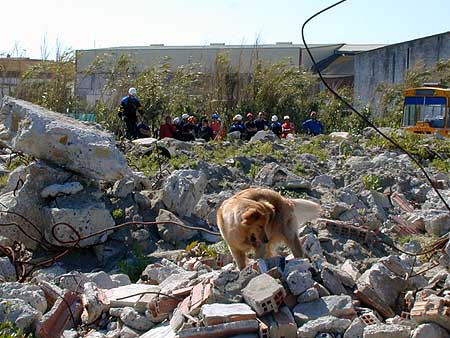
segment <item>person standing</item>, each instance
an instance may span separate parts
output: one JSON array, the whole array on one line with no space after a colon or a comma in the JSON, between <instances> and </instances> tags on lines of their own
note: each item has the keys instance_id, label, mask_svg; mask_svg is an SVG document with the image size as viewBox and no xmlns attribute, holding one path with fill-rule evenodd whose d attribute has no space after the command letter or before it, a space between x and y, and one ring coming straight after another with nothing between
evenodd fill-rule
<instances>
[{"instance_id":1,"label":"person standing","mask_svg":"<svg viewBox=\"0 0 450 338\"><path fill-rule=\"evenodd\" d=\"M259 112L258 115L257 120L256 118L255 123L258 132L259 131L269 129L270 129L270 126L267 120L266 120L263 112Z\"/></svg>"},{"instance_id":2,"label":"person standing","mask_svg":"<svg viewBox=\"0 0 450 338\"><path fill-rule=\"evenodd\" d=\"M302 125L303 129L308 133L312 135L316 135L323 134L324 132L324 126L322 122L318 119L318 115L316 111L312 111L310 114L310 119L306 120Z\"/></svg>"},{"instance_id":3,"label":"person standing","mask_svg":"<svg viewBox=\"0 0 450 338\"><path fill-rule=\"evenodd\" d=\"M128 96L123 97L119 108L119 117L125 122L126 130L126 138L131 140L136 139L138 135L137 124L137 111L142 115L142 106L137 96L137 92L136 88L131 87L128 92Z\"/></svg>"},{"instance_id":4,"label":"person standing","mask_svg":"<svg viewBox=\"0 0 450 338\"><path fill-rule=\"evenodd\" d=\"M294 123L290 121L290 117L286 115L283 119L284 121L284 123L282 125L282 138L286 138L288 134L294 134L295 132L295 127Z\"/></svg>"},{"instance_id":5,"label":"person standing","mask_svg":"<svg viewBox=\"0 0 450 338\"><path fill-rule=\"evenodd\" d=\"M275 115L273 115L271 119L272 122L270 126L270 130L276 135L280 138L281 138L282 132L282 124L278 121L278 117Z\"/></svg>"}]
</instances>

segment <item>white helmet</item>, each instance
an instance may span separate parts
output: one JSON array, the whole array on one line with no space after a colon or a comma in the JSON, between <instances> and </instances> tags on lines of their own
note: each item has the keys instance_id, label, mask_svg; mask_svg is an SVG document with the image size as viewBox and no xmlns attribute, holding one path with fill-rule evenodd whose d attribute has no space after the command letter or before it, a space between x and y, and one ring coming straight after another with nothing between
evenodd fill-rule
<instances>
[{"instance_id":1,"label":"white helmet","mask_svg":"<svg viewBox=\"0 0 450 338\"><path fill-rule=\"evenodd\" d=\"M178 124L180 122L180 118L178 117L177 116L174 120L174 124Z\"/></svg>"},{"instance_id":2,"label":"white helmet","mask_svg":"<svg viewBox=\"0 0 450 338\"><path fill-rule=\"evenodd\" d=\"M134 96L138 95L137 94L137 92L136 88L132 87L128 90L129 95Z\"/></svg>"},{"instance_id":3,"label":"white helmet","mask_svg":"<svg viewBox=\"0 0 450 338\"><path fill-rule=\"evenodd\" d=\"M243 118L241 114L238 114L234 116L233 120L242 121Z\"/></svg>"},{"instance_id":4,"label":"white helmet","mask_svg":"<svg viewBox=\"0 0 450 338\"><path fill-rule=\"evenodd\" d=\"M275 115L273 115L271 119L272 122L277 122L278 121L278 117Z\"/></svg>"},{"instance_id":5,"label":"white helmet","mask_svg":"<svg viewBox=\"0 0 450 338\"><path fill-rule=\"evenodd\" d=\"M182 119L188 119L189 117L189 115L185 113L186 114L182 114Z\"/></svg>"},{"instance_id":6,"label":"white helmet","mask_svg":"<svg viewBox=\"0 0 450 338\"><path fill-rule=\"evenodd\" d=\"M284 120L290 120L290 118L287 114L285 117L284 115Z\"/></svg>"}]
</instances>

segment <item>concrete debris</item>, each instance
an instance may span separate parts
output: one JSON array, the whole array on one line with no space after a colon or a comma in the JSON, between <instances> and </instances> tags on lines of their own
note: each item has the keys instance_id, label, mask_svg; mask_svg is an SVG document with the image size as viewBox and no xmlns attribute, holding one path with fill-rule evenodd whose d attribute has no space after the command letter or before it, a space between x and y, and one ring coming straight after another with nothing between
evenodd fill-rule
<instances>
[{"instance_id":1,"label":"concrete debris","mask_svg":"<svg viewBox=\"0 0 450 338\"><path fill-rule=\"evenodd\" d=\"M67 291L63 297L57 299L51 310L45 314L37 326L37 330L36 331L41 338L48 338L57 337L61 335L65 329L76 327L79 323L81 319L81 315L83 308L81 298L77 295L70 291Z\"/></svg>"},{"instance_id":2,"label":"concrete debris","mask_svg":"<svg viewBox=\"0 0 450 338\"><path fill-rule=\"evenodd\" d=\"M282 303L286 293L285 289L273 278L267 274L261 274L250 281L246 287L242 290L242 294L247 304L249 304L256 313L260 316L273 311L277 312L279 307Z\"/></svg>"},{"instance_id":3,"label":"concrete debris","mask_svg":"<svg viewBox=\"0 0 450 338\"><path fill-rule=\"evenodd\" d=\"M205 326L221 324L228 322L238 321L245 320L256 320L256 313L246 304L240 303L235 304L206 304L202 306L200 314L200 318L202 318L203 323Z\"/></svg>"},{"instance_id":4,"label":"concrete debris","mask_svg":"<svg viewBox=\"0 0 450 338\"><path fill-rule=\"evenodd\" d=\"M177 215L181 217L186 216L191 216L195 206L199 201L205 190L207 183L207 178L203 172L194 170L176 170L168 178L163 189L163 202L168 209L175 211Z\"/></svg>"},{"instance_id":5,"label":"concrete debris","mask_svg":"<svg viewBox=\"0 0 450 338\"><path fill-rule=\"evenodd\" d=\"M449 233L450 219L441 202L406 156L397 151L370 146L373 135L367 131L360 135L312 136L301 136L279 141L271 132L260 132L252 138L253 149L238 153L226 147L239 147L242 140L231 142L186 142L170 139L115 143L113 136L98 127L81 124L66 117L8 97L0 110L0 136L5 147L0 146L0 175L10 175L0 194L0 224L9 224L0 228L0 322L11 321L26 332L39 337L148 338L279 338L450 337L450 245L446 238L429 238ZM297 233L304 256L295 257L287 246L264 248L273 251L273 257L259 258L259 252L249 252L248 266L238 271L226 244L221 237L173 224L216 229L217 210L223 201L241 190L253 186L271 187L290 198L304 197L321 204L325 220L302 226ZM148 178L143 171L132 172L119 148L132 158L137 157L147 162L155 144L166 147L173 158L190 160L177 166L181 170L174 170L174 161L163 161L157 175ZM450 176L429 165L427 170L444 197L450 201ZM407 252L417 253L433 248L425 255L398 254L392 244ZM74 248L77 238L106 230L113 230L83 240ZM223 152L223 158L214 156L211 150ZM327 157L314 151L318 144ZM33 163L23 154L34 156ZM11 173L9 168L21 162ZM448 154L438 154L447 160Z\"/></svg>"},{"instance_id":6,"label":"concrete debris","mask_svg":"<svg viewBox=\"0 0 450 338\"><path fill-rule=\"evenodd\" d=\"M409 327L401 325L395 325L377 324L368 326L364 329L363 338L389 338L393 337L400 338L409 338L411 331Z\"/></svg>"},{"instance_id":7,"label":"concrete debris","mask_svg":"<svg viewBox=\"0 0 450 338\"><path fill-rule=\"evenodd\" d=\"M312 320L325 316L332 316L342 318L354 319L357 316L350 296L333 296L321 297L320 299L307 303L298 304L293 310L294 315L296 322L300 325Z\"/></svg>"},{"instance_id":8,"label":"concrete debris","mask_svg":"<svg viewBox=\"0 0 450 338\"><path fill-rule=\"evenodd\" d=\"M47 187L42 190L41 195L42 198L47 198L52 197L52 198L63 195L72 195L77 193L83 190L84 189L81 183L79 182L67 182L69 183L61 184L54 184Z\"/></svg>"},{"instance_id":9,"label":"concrete debris","mask_svg":"<svg viewBox=\"0 0 450 338\"><path fill-rule=\"evenodd\" d=\"M115 145L114 135L98 128L88 125L62 114L58 114L28 102L4 96L0 110L0 121L5 127L0 136L1 139L7 142L15 149L31 156L42 159L86 176L90 178L112 182L125 176L131 175L131 171L128 166L125 157Z\"/></svg>"},{"instance_id":10,"label":"concrete debris","mask_svg":"<svg viewBox=\"0 0 450 338\"><path fill-rule=\"evenodd\" d=\"M320 333L334 333L343 334L351 324L351 320L338 318L331 316L325 316L308 322L300 327L297 332L298 337L307 338L315 338Z\"/></svg>"},{"instance_id":11,"label":"concrete debris","mask_svg":"<svg viewBox=\"0 0 450 338\"><path fill-rule=\"evenodd\" d=\"M438 325L433 323L425 323L427 324L422 324L417 327L413 332L411 338L426 338L430 337L439 338L449 338L450 336L450 335L445 329Z\"/></svg>"},{"instance_id":12,"label":"concrete debris","mask_svg":"<svg viewBox=\"0 0 450 338\"><path fill-rule=\"evenodd\" d=\"M259 329L259 324L257 320L245 320L243 321L239 321L203 327L192 328L184 330L178 331L178 336L181 338L208 338L212 337L217 338L225 338L229 337L233 335L244 333L255 332Z\"/></svg>"},{"instance_id":13,"label":"concrete debris","mask_svg":"<svg viewBox=\"0 0 450 338\"><path fill-rule=\"evenodd\" d=\"M11 299L4 299L0 301L0 323L10 322L14 323L17 327L26 332L29 332L36 320L41 319L42 313L38 311L23 300L16 298Z\"/></svg>"}]
</instances>

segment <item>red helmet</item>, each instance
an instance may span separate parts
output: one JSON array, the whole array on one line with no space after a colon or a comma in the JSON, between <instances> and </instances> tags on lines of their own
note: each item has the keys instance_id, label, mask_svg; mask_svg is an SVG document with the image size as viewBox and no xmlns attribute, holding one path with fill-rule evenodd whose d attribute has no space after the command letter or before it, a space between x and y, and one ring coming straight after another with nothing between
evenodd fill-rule
<instances>
[{"instance_id":1,"label":"red helmet","mask_svg":"<svg viewBox=\"0 0 450 338\"><path fill-rule=\"evenodd\" d=\"M254 116L252 112L248 112L250 113L247 113L246 117L247 115L247 118L253 118Z\"/></svg>"}]
</instances>

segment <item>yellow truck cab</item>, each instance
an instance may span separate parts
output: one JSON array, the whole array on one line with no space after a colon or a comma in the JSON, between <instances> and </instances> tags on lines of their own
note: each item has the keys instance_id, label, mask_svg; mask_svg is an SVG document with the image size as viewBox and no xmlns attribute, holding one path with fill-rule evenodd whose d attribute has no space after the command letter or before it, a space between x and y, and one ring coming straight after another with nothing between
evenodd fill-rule
<instances>
[{"instance_id":1,"label":"yellow truck cab","mask_svg":"<svg viewBox=\"0 0 450 338\"><path fill-rule=\"evenodd\" d=\"M438 84L425 84L421 87L406 89L403 113L403 122L402 124L405 129L414 133L423 134L433 134L437 132L446 137L450 137L450 118L449 114L450 102L450 89L444 88Z\"/></svg>"}]
</instances>

